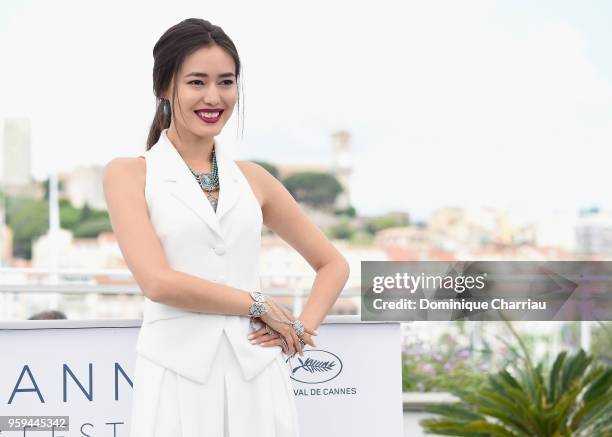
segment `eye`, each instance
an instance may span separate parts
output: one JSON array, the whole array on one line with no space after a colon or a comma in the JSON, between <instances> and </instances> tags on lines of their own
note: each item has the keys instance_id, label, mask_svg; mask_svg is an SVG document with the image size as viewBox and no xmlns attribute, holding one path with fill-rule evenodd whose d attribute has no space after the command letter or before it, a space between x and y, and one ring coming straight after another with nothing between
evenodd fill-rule
<instances>
[{"instance_id":1,"label":"eye","mask_svg":"<svg viewBox=\"0 0 612 437\"><path fill-rule=\"evenodd\" d=\"M233 80L228 80L230 79L223 81L222 83L229 86L230 85L232 85L234 83Z\"/></svg>"},{"instance_id":2,"label":"eye","mask_svg":"<svg viewBox=\"0 0 612 437\"><path fill-rule=\"evenodd\" d=\"M196 82L198 84L202 84L204 83L200 80L194 80L190 82L188 83L190 84L194 84L195 86Z\"/></svg>"}]
</instances>

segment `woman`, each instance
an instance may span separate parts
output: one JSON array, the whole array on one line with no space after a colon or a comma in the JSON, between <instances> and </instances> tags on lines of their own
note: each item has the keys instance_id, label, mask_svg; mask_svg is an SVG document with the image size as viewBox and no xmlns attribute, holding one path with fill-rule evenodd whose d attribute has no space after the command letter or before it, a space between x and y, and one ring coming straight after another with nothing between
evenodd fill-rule
<instances>
[{"instance_id":1,"label":"woman","mask_svg":"<svg viewBox=\"0 0 612 437\"><path fill-rule=\"evenodd\" d=\"M303 354L304 345L316 346L312 336L343 288L349 273L347 262L307 217L281 183L256 163L232 160L215 138L229 119L239 96L240 61L235 46L221 28L201 19L187 19L168 29L154 46L153 82L158 104L144 156L113 159L104 167L104 190L113 227L120 249L144 296L143 322L137 340L130 436L239 437L298 437L297 411L288 368L282 354ZM298 318L258 289L261 225L265 224L298 251L316 271L313 289Z\"/></svg>"}]
</instances>

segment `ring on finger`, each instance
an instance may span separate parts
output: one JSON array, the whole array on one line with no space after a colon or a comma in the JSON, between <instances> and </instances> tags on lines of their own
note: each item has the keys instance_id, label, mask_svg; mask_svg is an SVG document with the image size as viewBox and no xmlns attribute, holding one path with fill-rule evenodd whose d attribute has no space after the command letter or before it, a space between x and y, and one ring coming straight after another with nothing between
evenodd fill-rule
<instances>
[{"instance_id":1,"label":"ring on finger","mask_svg":"<svg viewBox=\"0 0 612 437\"><path fill-rule=\"evenodd\" d=\"M294 340L295 350L296 353L304 351L303 350L303 345L302 347L300 340L301 340L294 331L293 335L295 336Z\"/></svg>"},{"instance_id":2,"label":"ring on finger","mask_svg":"<svg viewBox=\"0 0 612 437\"><path fill-rule=\"evenodd\" d=\"M292 323L294 329L296 334L299 338L302 338L305 332L305 329L303 324L299 319L295 319Z\"/></svg>"}]
</instances>

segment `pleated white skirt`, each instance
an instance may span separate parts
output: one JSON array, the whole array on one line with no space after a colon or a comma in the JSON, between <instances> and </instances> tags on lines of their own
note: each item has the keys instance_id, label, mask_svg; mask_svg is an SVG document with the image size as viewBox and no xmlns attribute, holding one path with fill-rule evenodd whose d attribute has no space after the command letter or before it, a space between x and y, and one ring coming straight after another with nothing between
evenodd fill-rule
<instances>
[{"instance_id":1,"label":"pleated white skirt","mask_svg":"<svg viewBox=\"0 0 612 437\"><path fill-rule=\"evenodd\" d=\"M133 377L133 398L129 437L299 437L296 405L288 368L283 358L283 354L279 354L264 370L249 381L245 381L230 343L224 331L222 336L209 378L205 384L199 384L153 362L140 355L136 359Z\"/></svg>"}]
</instances>

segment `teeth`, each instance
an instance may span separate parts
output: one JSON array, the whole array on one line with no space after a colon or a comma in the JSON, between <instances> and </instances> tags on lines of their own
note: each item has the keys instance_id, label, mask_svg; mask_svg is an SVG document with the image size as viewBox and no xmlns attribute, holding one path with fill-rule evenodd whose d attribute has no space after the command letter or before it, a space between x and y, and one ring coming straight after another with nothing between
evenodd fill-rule
<instances>
[{"instance_id":1,"label":"teeth","mask_svg":"<svg viewBox=\"0 0 612 437\"><path fill-rule=\"evenodd\" d=\"M215 113L207 112L199 112L200 115L206 118L216 118L219 116L220 112L213 112Z\"/></svg>"}]
</instances>

